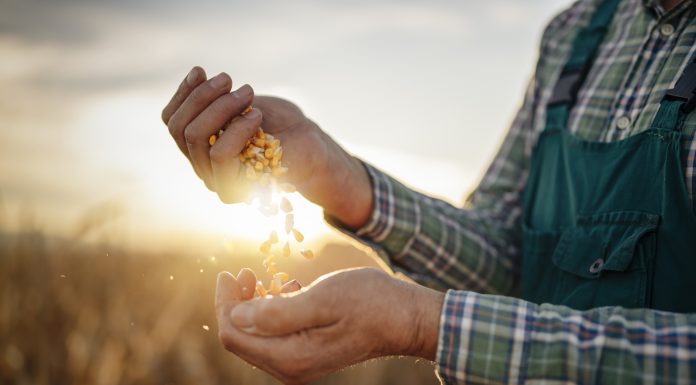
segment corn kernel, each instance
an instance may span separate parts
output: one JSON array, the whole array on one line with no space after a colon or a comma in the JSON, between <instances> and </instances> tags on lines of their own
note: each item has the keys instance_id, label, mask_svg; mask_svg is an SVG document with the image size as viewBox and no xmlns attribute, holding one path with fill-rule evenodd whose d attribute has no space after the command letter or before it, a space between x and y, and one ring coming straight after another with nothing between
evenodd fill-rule
<instances>
[{"instance_id":1,"label":"corn kernel","mask_svg":"<svg viewBox=\"0 0 696 385\"><path fill-rule=\"evenodd\" d=\"M278 239L277 232L274 230L270 233L268 242L272 244L274 244L278 242Z\"/></svg>"},{"instance_id":2,"label":"corn kernel","mask_svg":"<svg viewBox=\"0 0 696 385\"><path fill-rule=\"evenodd\" d=\"M273 148L267 148L266 150L265 148L264 154L265 158L270 159L274 158L273 157Z\"/></svg>"},{"instance_id":3,"label":"corn kernel","mask_svg":"<svg viewBox=\"0 0 696 385\"><path fill-rule=\"evenodd\" d=\"M283 272L279 272L274 275L274 279L276 278L280 280L281 283L284 283L288 281L289 280L289 276L287 273Z\"/></svg>"},{"instance_id":4,"label":"corn kernel","mask_svg":"<svg viewBox=\"0 0 696 385\"><path fill-rule=\"evenodd\" d=\"M265 147L266 142L265 139L261 138L256 138L253 140L253 144L261 148Z\"/></svg>"},{"instance_id":5,"label":"corn kernel","mask_svg":"<svg viewBox=\"0 0 696 385\"><path fill-rule=\"evenodd\" d=\"M288 242L286 242L283 248L283 254L281 254L285 257L289 257L291 253L291 250Z\"/></svg>"},{"instance_id":6,"label":"corn kernel","mask_svg":"<svg viewBox=\"0 0 696 385\"><path fill-rule=\"evenodd\" d=\"M252 110L252 106L250 104L249 107L248 105L242 113L242 115L243 115L251 111Z\"/></svg>"},{"instance_id":7,"label":"corn kernel","mask_svg":"<svg viewBox=\"0 0 696 385\"><path fill-rule=\"evenodd\" d=\"M209 137L209 145L212 146L216 143L217 139L217 136L214 134Z\"/></svg>"},{"instance_id":8,"label":"corn kernel","mask_svg":"<svg viewBox=\"0 0 696 385\"><path fill-rule=\"evenodd\" d=\"M265 254L269 254L270 253L271 245L268 241L262 243L259 249L260 249L261 253Z\"/></svg>"},{"instance_id":9,"label":"corn kernel","mask_svg":"<svg viewBox=\"0 0 696 385\"><path fill-rule=\"evenodd\" d=\"M307 259L311 259L314 258L314 255L312 251L308 249L303 249L301 250L300 251L301 255Z\"/></svg>"},{"instance_id":10,"label":"corn kernel","mask_svg":"<svg viewBox=\"0 0 696 385\"><path fill-rule=\"evenodd\" d=\"M293 208L290 202L287 198L283 196L281 199L280 206L280 208L283 212L288 213L293 211Z\"/></svg>"},{"instance_id":11,"label":"corn kernel","mask_svg":"<svg viewBox=\"0 0 696 385\"><path fill-rule=\"evenodd\" d=\"M276 278L273 278L270 285L269 290L270 293L275 295L280 294L282 285L280 279Z\"/></svg>"},{"instance_id":12,"label":"corn kernel","mask_svg":"<svg viewBox=\"0 0 696 385\"><path fill-rule=\"evenodd\" d=\"M288 235L294 226L294 218L293 214L289 213L291 214L286 214L285 221L285 231Z\"/></svg>"},{"instance_id":13,"label":"corn kernel","mask_svg":"<svg viewBox=\"0 0 696 385\"><path fill-rule=\"evenodd\" d=\"M260 281L257 281L256 286L256 291L260 297L265 297L267 294L267 292L263 285L264 284Z\"/></svg>"},{"instance_id":14,"label":"corn kernel","mask_svg":"<svg viewBox=\"0 0 696 385\"><path fill-rule=\"evenodd\" d=\"M257 171L261 171L263 170L263 166L264 166L262 163L258 162L256 162L254 166L255 170Z\"/></svg>"},{"instance_id":15,"label":"corn kernel","mask_svg":"<svg viewBox=\"0 0 696 385\"><path fill-rule=\"evenodd\" d=\"M304 237L302 233L298 230L294 228L292 230L294 238L295 238L297 242L302 242L304 239Z\"/></svg>"}]
</instances>

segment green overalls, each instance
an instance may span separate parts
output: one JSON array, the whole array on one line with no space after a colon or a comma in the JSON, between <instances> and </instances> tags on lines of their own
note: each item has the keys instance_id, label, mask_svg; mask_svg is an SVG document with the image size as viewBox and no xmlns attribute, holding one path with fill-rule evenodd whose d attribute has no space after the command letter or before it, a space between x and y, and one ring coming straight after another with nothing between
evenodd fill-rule
<instances>
[{"instance_id":1,"label":"green overalls","mask_svg":"<svg viewBox=\"0 0 696 385\"><path fill-rule=\"evenodd\" d=\"M523 195L523 225L522 297L533 302L560 304L579 309L607 306L659 309L676 312L696 312L696 221L687 193L681 155L681 126L685 115L695 107L696 63L693 58L676 86L665 94L656 117L648 130L617 142L589 142L573 137L565 126L580 87L590 68L619 0L608 0L600 4L589 24L575 38L570 58L564 67L547 107L546 127L540 135L532 156L530 173Z\"/></svg>"}]
</instances>

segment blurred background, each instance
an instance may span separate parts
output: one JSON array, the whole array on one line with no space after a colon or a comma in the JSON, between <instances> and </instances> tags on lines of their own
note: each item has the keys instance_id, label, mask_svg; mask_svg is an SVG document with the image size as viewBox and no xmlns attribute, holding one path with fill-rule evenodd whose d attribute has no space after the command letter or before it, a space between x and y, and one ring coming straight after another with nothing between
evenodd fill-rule
<instances>
[{"instance_id":1,"label":"blurred background","mask_svg":"<svg viewBox=\"0 0 696 385\"><path fill-rule=\"evenodd\" d=\"M223 205L197 178L175 146L159 116L163 106L191 67L199 64L212 76L223 70L231 75L237 87L249 82L259 94L274 94L291 100L346 149L419 190L459 205L483 173L519 104L537 54L537 43L544 25L570 2L566 0L410 1L270 1L0 0L0 384L175 384L204 383L271 384L276 381L223 350L217 341L212 303L216 273L221 270L236 272L244 266L263 271L256 247L268 234L268 221L246 205ZM375 265L374 258L323 223L321 209L293 195L297 225L318 257L310 262L293 256L278 265L306 285L321 274L345 267ZM316 382L322 384L436 384L432 364L407 358L391 358L360 364Z\"/></svg>"}]
</instances>

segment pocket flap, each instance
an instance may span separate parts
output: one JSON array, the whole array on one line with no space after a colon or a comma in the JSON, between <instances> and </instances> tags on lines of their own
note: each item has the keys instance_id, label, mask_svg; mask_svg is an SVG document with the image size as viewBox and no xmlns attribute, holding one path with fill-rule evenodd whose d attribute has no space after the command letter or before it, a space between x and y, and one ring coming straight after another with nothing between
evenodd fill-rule
<instances>
[{"instance_id":1,"label":"pocket flap","mask_svg":"<svg viewBox=\"0 0 696 385\"><path fill-rule=\"evenodd\" d=\"M630 269L637 242L645 235L656 230L659 223L659 215L644 212L632 211L622 211L604 213L587 216L581 216L577 219L576 226L566 229L563 233L552 258L554 264L562 270L589 279L596 278L606 271L625 271ZM642 266L633 266L634 269Z\"/></svg>"}]
</instances>

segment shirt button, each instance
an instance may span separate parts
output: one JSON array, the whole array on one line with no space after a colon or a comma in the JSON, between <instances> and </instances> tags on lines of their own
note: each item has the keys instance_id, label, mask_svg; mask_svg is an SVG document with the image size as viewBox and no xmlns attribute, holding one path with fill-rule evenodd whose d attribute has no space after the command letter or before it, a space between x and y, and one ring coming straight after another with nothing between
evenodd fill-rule
<instances>
[{"instance_id":1,"label":"shirt button","mask_svg":"<svg viewBox=\"0 0 696 385\"><path fill-rule=\"evenodd\" d=\"M660 25L659 31L662 36L667 37L668 37L673 34L675 30L673 25L667 23L665 24Z\"/></svg>"},{"instance_id":2,"label":"shirt button","mask_svg":"<svg viewBox=\"0 0 696 385\"><path fill-rule=\"evenodd\" d=\"M590 273L595 274L599 273L603 266L604 262L605 261L601 258L598 258L590 265L589 270Z\"/></svg>"},{"instance_id":3,"label":"shirt button","mask_svg":"<svg viewBox=\"0 0 696 385\"><path fill-rule=\"evenodd\" d=\"M622 116L616 120L616 126L620 131L629 127L631 123L630 119L626 116Z\"/></svg>"}]
</instances>

